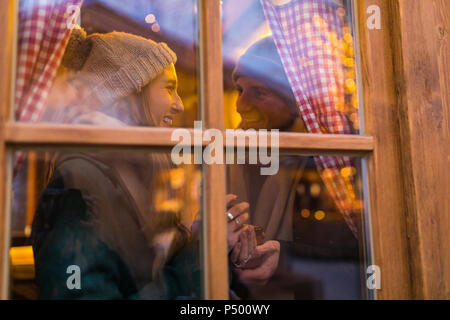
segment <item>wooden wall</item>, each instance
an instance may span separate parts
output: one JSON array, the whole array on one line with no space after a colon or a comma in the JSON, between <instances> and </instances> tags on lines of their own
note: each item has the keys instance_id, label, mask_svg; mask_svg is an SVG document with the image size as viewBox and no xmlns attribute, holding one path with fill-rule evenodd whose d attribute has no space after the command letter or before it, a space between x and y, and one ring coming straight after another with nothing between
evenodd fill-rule
<instances>
[{"instance_id":1,"label":"wooden wall","mask_svg":"<svg viewBox=\"0 0 450 320\"><path fill-rule=\"evenodd\" d=\"M393 35L392 42L394 57L395 80L397 97L397 109L401 147L401 163L406 213L406 223L410 260L412 293L414 298L439 299L450 298L450 240L449 231L450 169L449 109L450 97L450 2L446 0L399 0L391 2Z\"/></svg>"},{"instance_id":2,"label":"wooden wall","mask_svg":"<svg viewBox=\"0 0 450 320\"><path fill-rule=\"evenodd\" d=\"M373 256L372 262L381 268L381 290L377 290L377 299L450 299L450 257L449 218L450 172L448 168L450 157L449 131L450 57L449 41L450 5L449 0L358 0L358 38L361 50L361 79L364 121L364 133L374 137L374 152L368 159L369 176L371 245ZM366 26L367 8L372 5L378 5L381 15L381 28L369 30Z\"/></svg>"}]
</instances>

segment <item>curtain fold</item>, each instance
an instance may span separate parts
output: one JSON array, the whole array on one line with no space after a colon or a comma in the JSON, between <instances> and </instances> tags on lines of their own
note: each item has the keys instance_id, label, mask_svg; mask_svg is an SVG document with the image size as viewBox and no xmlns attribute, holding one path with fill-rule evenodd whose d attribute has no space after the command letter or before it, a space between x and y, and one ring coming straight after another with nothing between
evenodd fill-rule
<instances>
[{"instance_id":1,"label":"curtain fold","mask_svg":"<svg viewBox=\"0 0 450 320\"><path fill-rule=\"evenodd\" d=\"M83 0L20 0L19 6L18 46L17 57L17 67L14 111L15 121L26 122L39 122L45 111L46 102L53 84L67 44L69 37ZM25 158L24 153L16 153L14 161L14 177Z\"/></svg>"},{"instance_id":2,"label":"curtain fold","mask_svg":"<svg viewBox=\"0 0 450 320\"><path fill-rule=\"evenodd\" d=\"M353 42L346 12L340 1L324 0L294 0L288 1L260 0L270 28L306 128L309 133L346 134L357 133L358 121ZM358 219L362 205L355 195L354 179L355 169L350 158L342 156L316 156L315 162L324 184L354 235L358 238Z\"/></svg>"}]
</instances>

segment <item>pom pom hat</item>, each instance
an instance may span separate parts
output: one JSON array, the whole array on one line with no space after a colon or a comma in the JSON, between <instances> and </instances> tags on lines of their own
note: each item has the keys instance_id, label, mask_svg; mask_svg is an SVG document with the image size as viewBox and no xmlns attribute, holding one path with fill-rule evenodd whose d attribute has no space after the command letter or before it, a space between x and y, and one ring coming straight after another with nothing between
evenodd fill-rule
<instances>
[{"instance_id":1,"label":"pom pom hat","mask_svg":"<svg viewBox=\"0 0 450 320\"><path fill-rule=\"evenodd\" d=\"M105 34L94 34L87 36L82 29L73 29L63 60L63 65L69 68L80 71L77 75L86 76L94 86L90 88L91 93L103 104L128 96L134 92L138 92L172 63L176 63L177 58L175 53L164 43L158 43L142 37L122 32L113 32Z\"/></svg>"}]
</instances>

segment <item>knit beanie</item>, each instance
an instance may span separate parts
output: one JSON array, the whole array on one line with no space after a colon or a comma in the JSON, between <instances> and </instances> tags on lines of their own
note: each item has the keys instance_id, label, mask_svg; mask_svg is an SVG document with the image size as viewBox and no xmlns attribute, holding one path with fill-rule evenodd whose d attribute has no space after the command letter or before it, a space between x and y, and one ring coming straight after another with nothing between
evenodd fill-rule
<instances>
[{"instance_id":1,"label":"knit beanie","mask_svg":"<svg viewBox=\"0 0 450 320\"><path fill-rule=\"evenodd\" d=\"M277 50L273 37L269 36L262 39L256 42L240 57L232 75L233 80L235 83L240 76L247 76L262 82L266 84L270 88L276 91L280 95L291 100L295 100L294 96Z\"/></svg>"},{"instance_id":2,"label":"knit beanie","mask_svg":"<svg viewBox=\"0 0 450 320\"><path fill-rule=\"evenodd\" d=\"M113 32L105 34L92 34L87 36L83 29L75 28L72 33L63 58L62 64L68 68L81 71L76 75L85 75L93 85L90 89L90 94L95 96L102 103L107 103L122 98L140 90L172 63L176 63L177 58L175 53L164 43L158 43L142 37L122 32Z\"/></svg>"}]
</instances>

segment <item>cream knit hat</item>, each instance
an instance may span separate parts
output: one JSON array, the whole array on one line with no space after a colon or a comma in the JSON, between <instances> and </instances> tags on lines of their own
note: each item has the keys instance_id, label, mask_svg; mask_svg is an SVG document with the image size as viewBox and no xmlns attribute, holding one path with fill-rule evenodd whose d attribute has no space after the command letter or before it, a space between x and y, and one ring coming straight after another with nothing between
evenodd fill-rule
<instances>
[{"instance_id":1,"label":"cream knit hat","mask_svg":"<svg viewBox=\"0 0 450 320\"><path fill-rule=\"evenodd\" d=\"M81 29L73 29L62 63L69 68L81 71L76 75L86 76L93 85L90 89L90 94L95 96L102 104L107 103L139 91L168 66L172 63L176 63L177 58L175 53L164 43L158 43L142 37L122 32L113 32L105 34L93 34L86 37L86 33Z\"/></svg>"}]
</instances>

